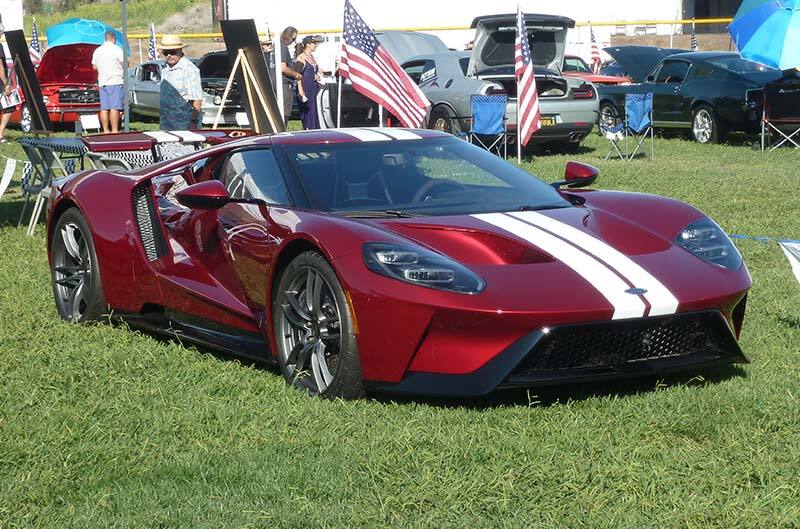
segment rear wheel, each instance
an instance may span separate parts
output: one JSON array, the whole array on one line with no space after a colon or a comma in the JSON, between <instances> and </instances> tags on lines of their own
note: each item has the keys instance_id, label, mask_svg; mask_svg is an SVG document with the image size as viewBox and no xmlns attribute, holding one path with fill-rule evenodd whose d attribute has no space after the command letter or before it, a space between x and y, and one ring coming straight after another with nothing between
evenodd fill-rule
<instances>
[{"instance_id":1,"label":"rear wheel","mask_svg":"<svg viewBox=\"0 0 800 529\"><path fill-rule=\"evenodd\" d=\"M81 213L73 207L62 214L53 229L51 244L51 273L54 296L59 314L64 320L82 323L98 320L108 311L102 289L97 258L90 231Z\"/></svg>"},{"instance_id":2,"label":"rear wheel","mask_svg":"<svg viewBox=\"0 0 800 529\"><path fill-rule=\"evenodd\" d=\"M601 105L598 119L599 121L599 125L604 128L611 129L621 124L622 122L619 111L614 104L608 101L604 101Z\"/></svg>"},{"instance_id":3,"label":"rear wheel","mask_svg":"<svg viewBox=\"0 0 800 529\"><path fill-rule=\"evenodd\" d=\"M692 125L692 138L699 143L703 144L714 143L718 143L724 139L724 132L718 119L712 107L705 105L700 105L694 111Z\"/></svg>"},{"instance_id":4,"label":"rear wheel","mask_svg":"<svg viewBox=\"0 0 800 529\"><path fill-rule=\"evenodd\" d=\"M434 108L431 112L429 123L429 128L435 130L446 132L450 134L457 135L461 129L455 115L449 107L441 105Z\"/></svg>"},{"instance_id":5,"label":"rear wheel","mask_svg":"<svg viewBox=\"0 0 800 529\"><path fill-rule=\"evenodd\" d=\"M346 296L332 268L318 252L308 251L299 255L286 267L277 283L273 303L273 330L277 347L278 362L288 383L313 395L347 399L358 398L363 394L358 353L353 322Z\"/></svg>"}]
</instances>

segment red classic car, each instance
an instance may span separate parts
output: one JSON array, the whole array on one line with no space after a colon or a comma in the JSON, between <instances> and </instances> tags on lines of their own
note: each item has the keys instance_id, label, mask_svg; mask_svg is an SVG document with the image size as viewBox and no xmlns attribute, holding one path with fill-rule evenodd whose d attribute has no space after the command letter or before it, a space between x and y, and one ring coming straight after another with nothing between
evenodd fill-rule
<instances>
[{"instance_id":1,"label":"red classic car","mask_svg":"<svg viewBox=\"0 0 800 529\"><path fill-rule=\"evenodd\" d=\"M46 49L37 71L37 77L41 86L41 92L52 124L71 124L78 121L80 114L99 112L99 90L97 84L97 75L91 66L92 54L98 46L94 44L71 44ZM19 124L23 131L28 132L31 128L30 112L25 104L12 114L11 122Z\"/></svg>"},{"instance_id":2,"label":"red classic car","mask_svg":"<svg viewBox=\"0 0 800 529\"><path fill-rule=\"evenodd\" d=\"M595 74L587 64L581 57L567 55L564 59L562 70L563 75L569 77L576 77L591 82L596 85L610 85L631 84L631 79L625 76L613 76L609 75Z\"/></svg>"}]
</instances>

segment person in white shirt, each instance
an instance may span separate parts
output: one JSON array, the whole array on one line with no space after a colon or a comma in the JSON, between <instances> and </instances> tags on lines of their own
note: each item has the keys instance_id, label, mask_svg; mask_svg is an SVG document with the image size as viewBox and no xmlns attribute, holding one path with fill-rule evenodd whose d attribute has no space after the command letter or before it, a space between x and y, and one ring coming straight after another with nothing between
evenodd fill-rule
<instances>
[{"instance_id":1,"label":"person in white shirt","mask_svg":"<svg viewBox=\"0 0 800 529\"><path fill-rule=\"evenodd\" d=\"M105 35L105 42L94 51L92 59L93 68L98 74L98 84L100 88L100 120L104 132L118 132L121 112L124 108L123 77L123 51L116 43L116 34L112 31L107 31Z\"/></svg>"}]
</instances>

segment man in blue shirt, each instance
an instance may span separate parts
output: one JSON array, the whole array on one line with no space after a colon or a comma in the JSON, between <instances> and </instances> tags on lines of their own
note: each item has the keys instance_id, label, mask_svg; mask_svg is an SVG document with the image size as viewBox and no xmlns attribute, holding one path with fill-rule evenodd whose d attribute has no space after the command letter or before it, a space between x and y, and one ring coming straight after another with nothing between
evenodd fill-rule
<instances>
[{"instance_id":1,"label":"man in blue shirt","mask_svg":"<svg viewBox=\"0 0 800 529\"><path fill-rule=\"evenodd\" d=\"M193 122L198 128L202 104L203 94L199 69L184 55L184 48L188 45L183 43L178 35L164 35L160 44L159 49L164 56L167 64L163 70L160 88L160 129L165 130L186 130L190 128Z\"/></svg>"}]
</instances>

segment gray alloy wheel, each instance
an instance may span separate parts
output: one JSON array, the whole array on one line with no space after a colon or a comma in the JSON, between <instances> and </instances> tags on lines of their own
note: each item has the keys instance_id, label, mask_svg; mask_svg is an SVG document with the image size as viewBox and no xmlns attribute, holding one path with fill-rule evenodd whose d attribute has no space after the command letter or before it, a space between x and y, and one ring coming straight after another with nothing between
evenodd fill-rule
<instances>
[{"instance_id":1,"label":"gray alloy wheel","mask_svg":"<svg viewBox=\"0 0 800 529\"><path fill-rule=\"evenodd\" d=\"M32 130L32 119L30 111L27 105L23 105L21 119L20 123L20 127L23 132L28 133Z\"/></svg>"},{"instance_id":2,"label":"gray alloy wheel","mask_svg":"<svg viewBox=\"0 0 800 529\"><path fill-rule=\"evenodd\" d=\"M354 328L345 294L333 270L324 258L317 252L310 251L299 255L284 270L277 284L273 304L273 330L277 347L278 362L288 383L315 396L357 398L363 394Z\"/></svg>"},{"instance_id":3,"label":"gray alloy wheel","mask_svg":"<svg viewBox=\"0 0 800 529\"><path fill-rule=\"evenodd\" d=\"M700 144L715 143L719 142L720 134L719 125L712 108L706 105L701 105L695 109L692 122L692 138Z\"/></svg>"},{"instance_id":4,"label":"gray alloy wheel","mask_svg":"<svg viewBox=\"0 0 800 529\"><path fill-rule=\"evenodd\" d=\"M51 251L52 283L55 300L59 314L63 320L81 323L100 319L107 309L102 290L96 255L90 231L79 210L72 208L63 213L53 229L51 240Z\"/></svg>"},{"instance_id":5,"label":"gray alloy wheel","mask_svg":"<svg viewBox=\"0 0 800 529\"><path fill-rule=\"evenodd\" d=\"M598 120L605 128L612 128L618 126L622 121L619 112L614 104L606 101L601 104Z\"/></svg>"},{"instance_id":6,"label":"gray alloy wheel","mask_svg":"<svg viewBox=\"0 0 800 529\"><path fill-rule=\"evenodd\" d=\"M447 106L439 105L432 110L429 120L429 128L455 135L460 131L460 127L456 118L452 111Z\"/></svg>"}]
</instances>

